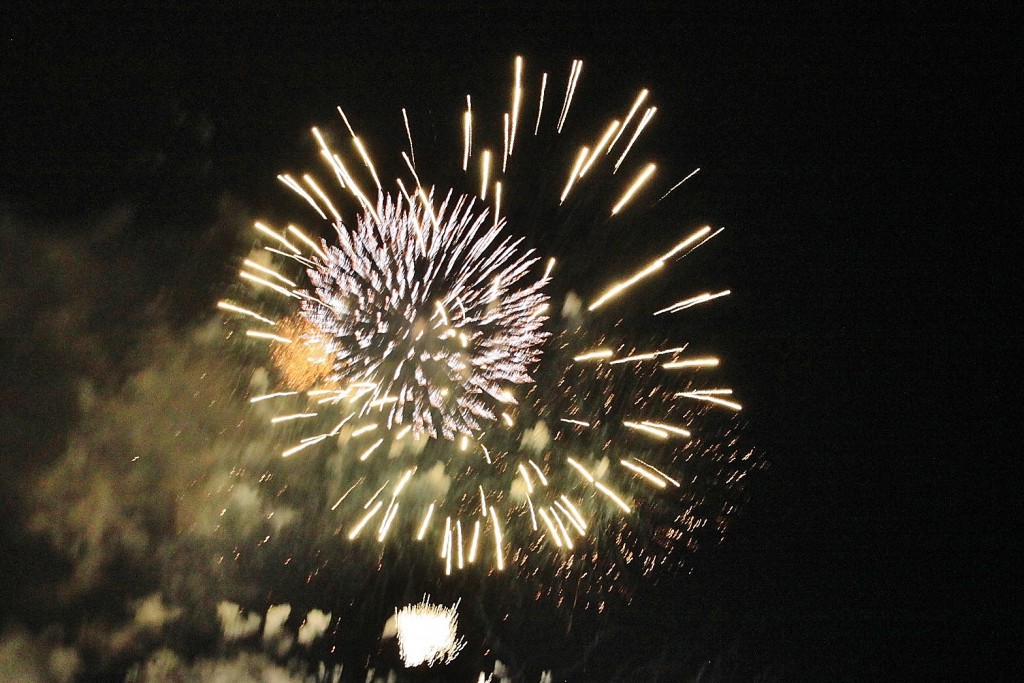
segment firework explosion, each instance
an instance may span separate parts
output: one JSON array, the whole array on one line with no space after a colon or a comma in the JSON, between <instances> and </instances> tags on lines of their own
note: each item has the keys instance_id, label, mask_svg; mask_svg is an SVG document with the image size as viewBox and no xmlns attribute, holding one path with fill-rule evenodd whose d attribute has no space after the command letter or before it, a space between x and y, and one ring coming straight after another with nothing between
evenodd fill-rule
<instances>
[{"instance_id":1,"label":"firework explosion","mask_svg":"<svg viewBox=\"0 0 1024 683\"><path fill-rule=\"evenodd\" d=\"M609 306L722 232L710 227L692 228L642 267L626 272L583 304L571 291L563 297L561 321L550 315L550 291L559 270L556 260L535 255L503 217L501 178L513 154L524 115L523 60L516 57L510 111L504 115L502 153L476 149L471 98L462 116L462 166L476 196L426 187L418 176L408 118L403 109L410 153L401 153L409 176L396 179L396 193L385 192L368 151L339 107L365 176L376 186L376 202L367 197L354 171L315 127L312 131L328 170L359 206L351 229L314 176L278 176L336 234L333 240L315 239L291 224L279 230L257 222L265 247L244 262L240 275L255 303L220 302L217 306L242 323L249 342L270 345L278 385L249 399L275 424L301 425L280 455L306 457L329 445L345 458L336 473L344 485L330 507L350 540L398 536L434 546L447 574L478 564L500 572L510 565L531 574L528 559L546 547L556 555L559 575L604 587L631 565L646 573L669 561L677 545L691 549L721 536L735 504L728 494L706 495L696 484L704 479L721 492L737 491L753 462L732 437L733 422L710 416L713 410L731 416L741 409L730 390L704 378L720 364L717 357L689 352L687 343L651 348L636 347L600 318ZM580 147L554 200L560 206L599 171L632 170L618 186L605 219L619 215L653 184L657 169L653 163L628 164L629 153L656 112L642 89L622 119L611 121L591 145ZM728 295L729 289L695 294L652 310L654 316L670 315ZM574 60L555 128L562 133L583 65ZM541 131L548 77L541 77L533 135ZM601 569L602 557L613 547L616 558ZM661 195L661 200L692 176L692 172Z\"/></svg>"},{"instance_id":2,"label":"firework explosion","mask_svg":"<svg viewBox=\"0 0 1024 683\"><path fill-rule=\"evenodd\" d=\"M406 667L415 667L424 664L431 666L438 663L447 664L454 660L465 645L465 641L458 637L458 602L450 607L431 603L429 596L425 596L422 602L404 607L395 613L395 628L398 640L401 657Z\"/></svg>"}]
</instances>

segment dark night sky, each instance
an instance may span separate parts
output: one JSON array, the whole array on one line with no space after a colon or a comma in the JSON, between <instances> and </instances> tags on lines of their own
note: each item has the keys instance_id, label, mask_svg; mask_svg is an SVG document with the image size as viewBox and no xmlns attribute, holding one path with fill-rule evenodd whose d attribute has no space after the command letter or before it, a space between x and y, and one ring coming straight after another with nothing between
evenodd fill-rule
<instances>
[{"instance_id":1,"label":"dark night sky","mask_svg":"<svg viewBox=\"0 0 1024 683\"><path fill-rule=\"evenodd\" d=\"M291 13L282 2L226 12L40 11L24 8L0 30L0 208L48 238L70 239L117 206L132 207L126 239L152 245L156 266L150 294L185 301L187 271L165 245L180 240L193 255L226 194L255 215L269 210L281 196L273 176L308 164L307 128L332 119L336 103L363 121L407 107L414 118L438 120L457 107L464 93L504 92L511 54L561 70L574 57L585 58L594 93L606 88L624 101L638 84L650 87L659 107L658 152L684 169L703 167L688 202L729 230L717 255L734 297L708 328L748 406L748 438L773 464L706 580L718 613L742 646L764 652L785 671L817 670L831 677L941 670L936 654L963 661L1000 656L1003 630L1019 626L1013 596L999 585L1012 563L1004 544L1011 533L1011 484L993 444L1009 422L995 413L966 440L960 408L985 379L962 359L981 350L980 333L964 334L958 321L973 292L994 293L996 276L962 251L965 242L992 243L994 226L980 220L984 208L1003 203L978 159L1007 159L994 131L1011 119L1013 89L984 89L978 72L1019 71L1020 61L994 33L1000 17L943 15L919 2L889 16L804 3L785 12L760 6L655 2L622 16L552 8L527 13L510 2L460 15L446 2L429 11L405 1L379 3L374 10ZM29 358L3 360L5 424L19 438L47 420L25 406L40 399L24 372L42 371ZM12 451L1 472L14 482L32 467ZM196 290L182 322L217 294ZM223 263L203 263L217 279L228 271Z\"/></svg>"}]
</instances>

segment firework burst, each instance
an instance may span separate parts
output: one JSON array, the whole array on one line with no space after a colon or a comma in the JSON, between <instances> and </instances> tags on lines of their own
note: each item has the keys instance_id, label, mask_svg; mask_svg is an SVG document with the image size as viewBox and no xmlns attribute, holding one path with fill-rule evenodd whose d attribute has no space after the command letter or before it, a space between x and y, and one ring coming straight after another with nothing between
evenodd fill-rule
<instances>
[{"instance_id":1,"label":"firework burst","mask_svg":"<svg viewBox=\"0 0 1024 683\"><path fill-rule=\"evenodd\" d=\"M409 153L401 153L408 173L386 193L367 150L339 108L362 170L334 151L318 128L312 130L329 173L359 206L350 224L314 176L278 176L335 234L331 240L313 238L291 225L279 230L257 222L264 248L244 262L240 275L256 303L219 302L219 307L241 323L250 342L269 345L279 385L249 401L266 407L269 421L303 426L281 453L285 458L331 446L344 463L337 467L336 500L330 506L349 540L399 536L434 546L447 574L479 564L500 572L510 565L529 574L529 558L547 547L558 557L559 573L599 584L613 581L628 564L650 572L667 561L676 546L693 548L722 533L752 459L737 446L730 421L708 418L712 412L732 416L742 408L729 389L706 377L720 364L717 357L691 351L688 343L638 347L602 317L616 302L722 232L709 226L687 229L640 268L627 269L585 301L564 293L560 318L549 313L557 261L537 255L505 220L503 179L525 122L523 60L516 57L509 111L504 115L501 153L477 147L471 98L462 116L461 159L473 194L439 193L419 180L406 112ZM603 169L607 183L617 183L603 219L613 219L650 191L659 170L651 163L628 164L629 154L656 112L643 89L621 119L613 120L572 156L564 182L551 198L557 208ZM722 289L691 294L650 311L655 316L671 315L729 295ZM561 135L583 67L574 60L555 127ZM533 135L541 129L548 75L542 74ZM375 202L361 187L357 174L376 185ZM606 549L614 547L618 560L599 570ZM709 480L716 494L701 492L699 481ZM661 200L691 177L691 173L661 194Z\"/></svg>"}]
</instances>

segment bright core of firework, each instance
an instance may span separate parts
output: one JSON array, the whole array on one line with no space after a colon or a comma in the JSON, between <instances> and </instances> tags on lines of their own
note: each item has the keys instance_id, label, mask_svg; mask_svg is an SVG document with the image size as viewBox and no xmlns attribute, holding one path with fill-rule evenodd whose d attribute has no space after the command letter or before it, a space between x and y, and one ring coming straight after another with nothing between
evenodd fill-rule
<instances>
[{"instance_id":1,"label":"bright core of firework","mask_svg":"<svg viewBox=\"0 0 1024 683\"><path fill-rule=\"evenodd\" d=\"M546 278L524 283L537 258L518 248L521 241L502 235L502 222L487 224L487 210L475 215L473 200L461 196L449 210L450 195L434 210L384 198L374 216L362 214L355 230L338 229L338 246L322 246L323 257L310 254L306 271L313 288L297 292L304 316L312 325L302 342L315 342L327 349L327 385L337 387L336 397L347 396L353 387L366 387L363 413L379 407L388 428L411 426L413 434L449 439L479 431L483 425L495 420L498 407L513 401L507 388L530 381L529 368L540 356L547 297L541 290Z\"/></svg>"},{"instance_id":2,"label":"bright core of firework","mask_svg":"<svg viewBox=\"0 0 1024 683\"><path fill-rule=\"evenodd\" d=\"M396 611L397 634L401 657L406 667L413 667L425 664L432 666L437 663L447 664L454 660L465 645L465 641L457 635L458 617L458 601L450 607L431 603L428 595L423 602L408 606Z\"/></svg>"}]
</instances>

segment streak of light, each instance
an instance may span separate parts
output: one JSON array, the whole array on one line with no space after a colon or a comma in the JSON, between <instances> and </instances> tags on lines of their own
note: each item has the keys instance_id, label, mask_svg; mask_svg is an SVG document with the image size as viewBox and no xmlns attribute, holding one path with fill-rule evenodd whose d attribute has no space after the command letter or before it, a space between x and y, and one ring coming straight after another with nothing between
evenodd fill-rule
<instances>
[{"instance_id":1,"label":"streak of light","mask_svg":"<svg viewBox=\"0 0 1024 683\"><path fill-rule=\"evenodd\" d=\"M432 502L429 506L426 512L416 537L416 541L422 541L425 535L429 523L435 508L435 503Z\"/></svg>"},{"instance_id":2,"label":"streak of light","mask_svg":"<svg viewBox=\"0 0 1024 683\"><path fill-rule=\"evenodd\" d=\"M262 316L253 311L244 308L227 301L219 301L216 305L219 309L233 312L248 316L268 324L272 326L276 326L276 322L268 318Z\"/></svg>"},{"instance_id":3,"label":"streak of light","mask_svg":"<svg viewBox=\"0 0 1024 683\"><path fill-rule=\"evenodd\" d=\"M544 507L540 506L537 510L548 529L549 535L556 547L561 548L563 547L563 543L557 528L555 526Z\"/></svg>"},{"instance_id":4,"label":"streak of light","mask_svg":"<svg viewBox=\"0 0 1024 683\"><path fill-rule=\"evenodd\" d=\"M588 422L566 418L561 418L559 421L571 424L584 427L589 427L592 425Z\"/></svg>"},{"instance_id":5,"label":"streak of light","mask_svg":"<svg viewBox=\"0 0 1024 683\"><path fill-rule=\"evenodd\" d=\"M283 183L301 197L325 220L327 220L327 216L312 197L292 178L286 174L280 174L276 178ZM319 134L315 127L313 130L315 135Z\"/></svg>"},{"instance_id":6,"label":"streak of light","mask_svg":"<svg viewBox=\"0 0 1024 683\"><path fill-rule=\"evenodd\" d=\"M663 479L655 474L624 459L619 461L623 466L640 475L644 478L652 483L659 488L666 488L667 482Z\"/></svg>"},{"instance_id":7,"label":"streak of light","mask_svg":"<svg viewBox=\"0 0 1024 683\"><path fill-rule=\"evenodd\" d=\"M495 538L496 550L496 563L498 572L504 570L504 558L502 534L497 514L492 506L490 510Z\"/></svg>"},{"instance_id":8,"label":"streak of light","mask_svg":"<svg viewBox=\"0 0 1024 683\"><path fill-rule=\"evenodd\" d=\"M284 237L260 222L255 222L254 227L259 231L279 242L295 255L301 255L301 251L294 246Z\"/></svg>"},{"instance_id":9,"label":"streak of light","mask_svg":"<svg viewBox=\"0 0 1024 683\"><path fill-rule=\"evenodd\" d=\"M270 421L272 424L299 419L303 419L312 417L316 417L319 413L296 413L294 414L284 415L272 418Z\"/></svg>"},{"instance_id":10,"label":"streak of light","mask_svg":"<svg viewBox=\"0 0 1024 683\"><path fill-rule=\"evenodd\" d=\"M539 126L543 109L544 99L548 74L545 71L542 75L538 111L534 135L536 136L539 130Z\"/></svg>"},{"instance_id":11,"label":"streak of light","mask_svg":"<svg viewBox=\"0 0 1024 683\"><path fill-rule=\"evenodd\" d=\"M351 439L374 430L378 427L376 423L372 423L370 424L364 425L354 430L351 435Z\"/></svg>"},{"instance_id":12,"label":"streak of light","mask_svg":"<svg viewBox=\"0 0 1024 683\"><path fill-rule=\"evenodd\" d=\"M719 365L719 359L712 357L703 357L701 358L692 358L669 362L662 365L663 369L701 368L699 367L715 367Z\"/></svg>"},{"instance_id":13,"label":"streak of light","mask_svg":"<svg viewBox=\"0 0 1024 683\"><path fill-rule=\"evenodd\" d=\"M497 226L500 221L500 217L502 194L502 183L499 181L495 181L495 202L494 225Z\"/></svg>"},{"instance_id":14,"label":"streak of light","mask_svg":"<svg viewBox=\"0 0 1024 683\"><path fill-rule=\"evenodd\" d=\"M595 482L595 487L609 498L620 507L623 511L628 513L631 512L631 508L614 492L609 488L600 482Z\"/></svg>"},{"instance_id":15,"label":"streak of light","mask_svg":"<svg viewBox=\"0 0 1024 683\"><path fill-rule=\"evenodd\" d=\"M556 264L556 260L554 257L550 257L547 262L545 270L542 279L547 280Z\"/></svg>"},{"instance_id":16,"label":"streak of light","mask_svg":"<svg viewBox=\"0 0 1024 683\"><path fill-rule=\"evenodd\" d=\"M508 157L514 152L514 147L520 111L522 95L522 87L521 83L522 79L523 63L522 57L517 55L515 58L515 77L512 102L511 129L510 141L508 151Z\"/></svg>"},{"instance_id":17,"label":"streak of light","mask_svg":"<svg viewBox=\"0 0 1024 683\"><path fill-rule=\"evenodd\" d=\"M644 432L648 434L664 440L669 438L669 433L662 429L645 424L629 421L623 421L623 426L635 430Z\"/></svg>"},{"instance_id":18,"label":"streak of light","mask_svg":"<svg viewBox=\"0 0 1024 683\"><path fill-rule=\"evenodd\" d=\"M614 119L609 125L605 132L594 147L592 152L589 158L579 172L579 177L582 178L589 170L600 155L602 150L608 143L611 138L619 128L620 122Z\"/></svg>"},{"instance_id":19,"label":"streak of light","mask_svg":"<svg viewBox=\"0 0 1024 683\"><path fill-rule=\"evenodd\" d=\"M645 168L636 178L612 209L611 214L614 215L618 213L647 181L656 170L656 164L650 163Z\"/></svg>"},{"instance_id":20,"label":"streak of light","mask_svg":"<svg viewBox=\"0 0 1024 683\"><path fill-rule=\"evenodd\" d=\"M585 535L585 529L576 518L565 506L560 500L555 500L554 504L566 517L570 523L577 531L581 537Z\"/></svg>"},{"instance_id":21,"label":"streak of light","mask_svg":"<svg viewBox=\"0 0 1024 683\"><path fill-rule=\"evenodd\" d=\"M330 509L331 511L335 511L337 508L345 499L345 498L365 479L361 478L348 489L347 489Z\"/></svg>"},{"instance_id":22,"label":"streak of light","mask_svg":"<svg viewBox=\"0 0 1024 683\"><path fill-rule=\"evenodd\" d=\"M451 575L453 555L453 544L451 520L450 516L446 517L445 532L445 573L447 577Z\"/></svg>"},{"instance_id":23,"label":"streak of light","mask_svg":"<svg viewBox=\"0 0 1024 683\"><path fill-rule=\"evenodd\" d=\"M327 259L327 255L321 250L319 246L300 230L292 225L288 225L287 230L295 235L304 242L320 257L325 260Z\"/></svg>"},{"instance_id":24,"label":"streak of light","mask_svg":"<svg viewBox=\"0 0 1024 683\"><path fill-rule=\"evenodd\" d=\"M710 226L704 226L677 244L667 252L626 280L614 284L610 287L588 307L591 312L613 297L624 291L637 282L662 268L668 260L684 250L698 246L720 232L720 230L710 235L711 230Z\"/></svg>"},{"instance_id":25,"label":"streak of light","mask_svg":"<svg viewBox=\"0 0 1024 683\"><path fill-rule=\"evenodd\" d=\"M595 480L592 474L583 466L572 458L567 456L566 460L569 464L579 471L584 478L591 483L595 483Z\"/></svg>"},{"instance_id":26,"label":"streak of light","mask_svg":"<svg viewBox=\"0 0 1024 683\"><path fill-rule=\"evenodd\" d=\"M296 294L285 289L276 284L252 274L244 271L240 273L240 277L264 286L269 288L285 296L292 298L299 298Z\"/></svg>"},{"instance_id":27,"label":"streak of light","mask_svg":"<svg viewBox=\"0 0 1024 683\"><path fill-rule=\"evenodd\" d=\"M691 432L686 429L680 427L659 422L649 421L641 421L641 424L656 429L664 431L688 438L691 436Z\"/></svg>"},{"instance_id":28,"label":"streak of light","mask_svg":"<svg viewBox=\"0 0 1024 683\"><path fill-rule=\"evenodd\" d=\"M458 557L457 562L457 566L460 570L464 568L463 543L463 535L462 531L461 520L456 520L456 530Z\"/></svg>"},{"instance_id":29,"label":"streak of light","mask_svg":"<svg viewBox=\"0 0 1024 683\"><path fill-rule=\"evenodd\" d=\"M579 175L580 170L586 159L590 149L584 145L580 150L572 168L569 178L560 197L560 204L564 202Z\"/></svg>"},{"instance_id":30,"label":"streak of light","mask_svg":"<svg viewBox=\"0 0 1024 683\"><path fill-rule=\"evenodd\" d=\"M279 392L257 396L250 399L250 403L256 403L273 398L297 395L300 392L294 391L289 391L287 392Z\"/></svg>"},{"instance_id":31,"label":"streak of light","mask_svg":"<svg viewBox=\"0 0 1024 683\"><path fill-rule=\"evenodd\" d=\"M609 358L613 356L614 352L609 349L596 349L598 350L589 351L574 357L573 360L576 362L580 362L589 360Z\"/></svg>"},{"instance_id":32,"label":"streak of light","mask_svg":"<svg viewBox=\"0 0 1024 683\"><path fill-rule=\"evenodd\" d=\"M251 260L247 259L243 261L243 265L246 267L252 268L273 277L282 283L296 288L296 283L289 280L270 268L267 268Z\"/></svg>"},{"instance_id":33,"label":"streak of light","mask_svg":"<svg viewBox=\"0 0 1024 683\"><path fill-rule=\"evenodd\" d=\"M292 340L275 334L253 330L246 330L246 336L253 338L265 339L276 342L288 344L292 343Z\"/></svg>"},{"instance_id":34,"label":"streak of light","mask_svg":"<svg viewBox=\"0 0 1024 683\"><path fill-rule=\"evenodd\" d=\"M677 183L670 188L667 192L658 199L658 203L664 199L675 190L700 171L701 169L698 167Z\"/></svg>"},{"instance_id":35,"label":"streak of light","mask_svg":"<svg viewBox=\"0 0 1024 683\"><path fill-rule=\"evenodd\" d=\"M469 443L467 435L462 435L460 441L460 451L467 451Z\"/></svg>"},{"instance_id":36,"label":"streak of light","mask_svg":"<svg viewBox=\"0 0 1024 683\"><path fill-rule=\"evenodd\" d=\"M529 509L531 520L531 525L533 530L536 531L538 530L538 526L534 506L531 497L527 494L528 509Z\"/></svg>"},{"instance_id":37,"label":"streak of light","mask_svg":"<svg viewBox=\"0 0 1024 683\"><path fill-rule=\"evenodd\" d=\"M614 284L593 302L588 307L589 312L595 310L609 300L634 284L662 268L665 264L664 260L659 258L638 272L628 279Z\"/></svg>"},{"instance_id":38,"label":"streak of light","mask_svg":"<svg viewBox=\"0 0 1024 683\"><path fill-rule=\"evenodd\" d=\"M376 513L380 510L383 505L383 501L377 501L374 505L363 517L352 530L348 535L349 540L354 540L365 526Z\"/></svg>"},{"instance_id":39,"label":"streak of light","mask_svg":"<svg viewBox=\"0 0 1024 683\"><path fill-rule=\"evenodd\" d=\"M415 467L408 469L396 486L393 492L392 496L397 498L400 494L402 489L407 483L410 479L416 469Z\"/></svg>"},{"instance_id":40,"label":"streak of light","mask_svg":"<svg viewBox=\"0 0 1024 683\"><path fill-rule=\"evenodd\" d=\"M390 480L388 480L377 489L364 505L364 509L368 509L390 482Z\"/></svg>"},{"instance_id":41,"label":"streak of light","mask_svg":"<svg viewBox=\"0 0 1024 683\"><path fill-rule=\"evenodd\" d=\"M482 154L481 163L481 200L486 201L487 187L489 183L489 178L491 162L491 151L485 149Z\"/></svg>"},{"instance_id":42,"label":"streak of light","mask_svg":"<svg viewBox=\"0 0 1024 683\"><path fill-rule=\"evenodd\" d=\"M517 468L523 479L526 485L528 493L532 494L534 490L531 479L525 467L522 463L519 463Z\"/></svg>"},{"instance_id":43,"label":"streak of light","mask_svg":"<svg viewBox=\"0 0 1024 683\"><path fill-rule=\"evenodd\" d=\"M467 109L463 117L463 140L464 144L463 163L463 171L468 171L468 162L470 157L471 149L472 111L468 108L469 100L469 96L467 96Z\"/></svg>"},{"instance_id":44,"label":"streak of light","mask_svg":"<svg viewBox=\"0 0 1024 683\"><path fill-rule=\"evenodd\" d=\"M286 450L282 452L282 457L286 458L309 447L326 439L328 435L319 435L321 436L314 437L308 440L304 441L298 445Z\"/></svg>"},{"instance_id":45,"label":"streak of light","mask_svg":"<svg viewBox=\"0 0 1024 683\"><path fill-rule=\"evenodd\" d=\"M653 116L657 109L656 107L649 107L646 111L628 143L616 163L613 170L613 174L616 172L626 157L631 148Z\"/></svg>"},{"instance_id":46,"label":"streak of light","mask_svg":"<svg viewBox=\"0 0 1024 683\"><path fill-rule=\"evenodd\" d=\"M723 406L736 411L742 410L742 405L738 403L724 399L718 398L717 396L698 392L678 392L675 396L695 399Z\"/></svg>"},{"instance_id":47,"label":"streak of light","mask_svg":"<svg viewBox=\"0 0 1024 683\"><path fill-rule=\"evenodd\" d=\"M506 412L502 412L501 417L508 427L512 427L514 424L514 422L510 415Z\"/></svg>"},{"instance_id":48,"label":"streak of light","mask_svg":"<svg viewBox=\"0 0 1024 683\"><path fill-rule=\"evenodd\" d=\"M565 504L567 508L584 530L587 528L587 524L575 504L566 496L562 494L559 499Z\"/></svg>"},{"instance_id":49,"label":"streak of light","mask_svg":"<svg viewBox=\"0 0 1024 683\"><path fill-rule=\"evenodd\" d=\"M370 172L378 191L381 191L382 187L380 181L370 157L364 145L358 136L353 135L352 138L354 144L364 164Z\"/></svg>"},{"instance_id":50,"label":"streak of light","mask_svg":"<svg viewBox=\"0 0 1024 683\"><path fill-rule=\"evenodd\" d=\"M562 109L557 126L557 132L560 134L570 107L573 96L582 68L583 64L582 60L574 59L572 65Z\"/></svg>"},{"instance_id":51,"label":"streak of light","mask_svg":"<svg viewBox=\"0 0 1024 683\"><path fill-rule=\"evenodd\" d=\"M401 429L395 436L395 440L400 440L404 438L412 429L412 425L407 425Z\"/></svg>"},{"instance_id":52,"label":"streak of light","mask_svg":"<svg viewBox=\"0 0 1024 683\"><path fill-rule=\"evenodd\" d=\"M510 123L509 114L506 112L503 116L503 137L504 143L502 159L502 173L506 172L507 160L509 156L510 130Z\"/></svg>"},{"instance_id":53,"label":"streak of light","mask_svg":"<svg viewBox=\"0 0 1024 683\"><path fill-rule=\"evenodd\" d=\"M649 93L646 87L639 92L637 97L630 109L622 124L614 138L609 145L606 154L609 153L625 130Z\"/></svg>"},{"instance_id":54,"label":"streak of light","mask_svg":"<svg viewBox=\"0 0 1024 683\"><path fill-rule=\"evenodd\" d=\"M480 495L482 515L485 519L488 514L487 510L488 508L484 492L482 488L482 485L478 485Z\"/></svg>"},{"instance_id":55,"label":"streak of light","mask_svg":"<svg viewBox=\"0 0 1024 683\"><path fill-rule=\"evenodd\" d=\"M368 403L367 407L371 408L382 407L386 405L394 403L398 401L398 397L392 396L386 396L379 399L374 400Z\"/></svg>"},{"instance_id":56,"label":"streak of light","mask_svg":"<svg viewBox=\"0 0 1024 683\"><path fill-rule=\"evenodd\" d=\"M393 500L392 501L381 525L378 535L378 542L382 542L384 541L399 508L399 503Z\"/></svg>"},{"instance_id":57,"label":"streak of light","mask_svg":"<svg viewBox=\"0 0 1024 683\"><path fill-rule=\"evenodd\" d=\"M658 468L634 456L634 459L658 474L667 481L671 483L677 488L681 487L681 483L670 476Z\"/></svg>"},{"instance_id":58,"label":"streak of light","mask_svg":"<svg viewBox=\"0 0 1024 683\"><path fill-rule=\"evenodd\" d=\"M702 303L731 294L731 290L725 290L715 293L710 293L706 292L680 301L657 311L652 315L658 315L668 312L677 312Z\"/></svg>"},{"instance_id":59,"label":"streak of light","mask_svg":"<svg viewBox=\"0 0 1024 683\"><path fill-rule=\"evenodd\" d=\"M317 195L320 199L327 207L329 211L335 219L335 223L341 223L342 219L340 214L334 206L327 195L309 174L304 174L303 179L307 184Z\"/></svg>"},{"instance_id":60,"label":"streak of light","mask_svg":"<svg viewBox=\"0 0 1024 683\"><path fill-rule=\"evenodd\" d=\"M574 547L570 536L557 511L553 508L549 508L552 517L561 533L563 540L568 548L568 549L572 550Z\"/></svg>"},{"instance_id":61,"label":"streak of light","mask_svg":"<svg viewBox=\"0 0 1024 683\"><path fill-rule=\"evenodd\" d=\"M536 472L541 481L544 486L548 486L548 482L547 478L542 471L538 465L530 458L529 462Z\"/></svg>"},{"instance_id":62,"label":"streak of light","mask_svg":"<svg viewBox=\"0 0 1024 683\"><path fill-rule=\"evenodd\" d=\"M474 521L474 527L467 559L469 563L474 563L477 555L481 525L479 519Z\"/></svg>"},{"instance_id":63,"label":"streak of light","mask_svg":"<svg viewBox=\"0 0 1024 683\"><path fill-rule=\"evenodd\" d=\"M402 113L409 144L409 149L412 160L413 166L415 166L415 158L413 141L412 140L411 129L408 116L405 107L402 108Z\"/></svg>"},{"instance_id":64,"label":"streak of light","mask_svg":"<svg viewBox=\"0 0 1024 683\"><path fill-rule=\"evenodd\" d=\"M383 443L384 439L382 437L359 456L359 461L365 461L374 451L378 447Z\"/></svg>"},{"instance_id":65,"label":"streak of light","mask_svg":"<svg viewBox=\"0 0 1024 683\"><path fill-rule=\"evenodd\" d=\"M627 362L649 360L653 359L660 355L682 352L685 347L673 347L675 348L661 350L628 356L610 361L609 365L619 364Z\"/></svg>"}]
</instances>

